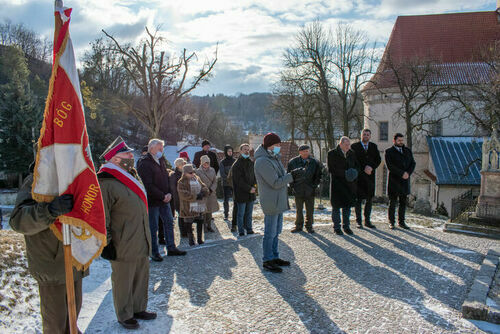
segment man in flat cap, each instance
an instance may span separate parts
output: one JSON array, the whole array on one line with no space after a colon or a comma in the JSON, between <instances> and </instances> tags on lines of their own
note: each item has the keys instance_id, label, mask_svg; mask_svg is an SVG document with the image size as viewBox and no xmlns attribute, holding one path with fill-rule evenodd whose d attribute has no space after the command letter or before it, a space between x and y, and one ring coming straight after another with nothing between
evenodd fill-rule
<instances>
[{"instance_id":1,"label":"man in flat cap","mask_svg":"<svg viewBox=\"0 0 500 334\"><path fill-rule=\"evenodd\" d=\"M149 265L149 256L151 252L151 237L149 227L147 198L146 191L135 170L133 150L128 147L120 136L105 150L101 157L107 161L99 170L98 177L102 193L105 212L107 233L107 245L103 251L102 256L111 262L112 273L111 277L114 305L118 321L122 326L128 329L136 329L140 327L136 319L147 320L156 319L156 313L146 312L148 297Z\"/></svg>"},{"instance_id":2,"label":"man in flat cap","mask_svg":"<svg viewBox=\"0 0 500 334\"><path fill-rule=\"evenodd\" d=\"M292 158L289 162L287 168L288 173L299 168L304 168L305 174L303 178L296 182L295 181L290 184L292 190L295 197L296 209L296 215L295 228L290 232L295 233L303 231L304 221L303 208L305 203L306 213L306 218L305 225L307 232L314 233L313 224L315 193L317 188L321 181L322 171L322 167L321 163L310 155L310 147L307 145L301 145L299 148L299 156Z\"/></svg>"}]
</instances>

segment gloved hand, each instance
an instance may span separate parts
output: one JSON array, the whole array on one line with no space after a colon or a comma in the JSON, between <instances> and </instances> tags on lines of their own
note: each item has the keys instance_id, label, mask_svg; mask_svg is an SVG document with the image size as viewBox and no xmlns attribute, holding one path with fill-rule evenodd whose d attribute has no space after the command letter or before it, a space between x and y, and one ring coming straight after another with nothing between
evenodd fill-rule
<instances>
[{"instance_id":1,"label":"gloved hand","mask_svg":"<svg viewBox=\"0 0 500 334\"><path fill-rule=\"evenodd\" d=\"M196 200L200 200L203 199L204 196L202 192L201 192L197 195Z\"/></svg>"},{"instance_id":2,"label":"gloved hand","mask_svg":"<svg viewBox=\"0 0 500 334\"><path fill-rule=\"evenodd\" d=\"M294 182L297 182L304 178L305 174L305 169L303 168L297 168L291 171L291 172Z\"/></svg>"},{"instance_id":3,"label":"gloved hand","mask_svg":"<svg viewBox=\"0 0 500 334\"><path fill-rule=\"evenodd\" d=\"M57 197L49 204L48 209L50 213L54 216L58 216L66 214L72 211L73 207L73 195L69 194L64 194L66 195L59 196Z\"/></svg>"}]
</instances>

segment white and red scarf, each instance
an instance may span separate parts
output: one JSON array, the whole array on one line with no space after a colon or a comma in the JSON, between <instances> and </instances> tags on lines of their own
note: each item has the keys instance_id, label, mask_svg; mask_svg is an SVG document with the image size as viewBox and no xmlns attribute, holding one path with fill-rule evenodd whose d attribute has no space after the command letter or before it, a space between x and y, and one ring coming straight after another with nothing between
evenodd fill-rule
<instances>
[{"instance_id":1,"label":"white and red scarf","mask_svg":"<svg viewBox=\"0 0 500 334\"><path fill-rule=\"evenodd\" d=\"M123 169L119 167L112 163L107 163L102 165L98 173L105 172L113 176L135 193L143 202L148 209L147 195L146 190L142 183L138 180L132 175Z\"/></svg>"}]
</instances>

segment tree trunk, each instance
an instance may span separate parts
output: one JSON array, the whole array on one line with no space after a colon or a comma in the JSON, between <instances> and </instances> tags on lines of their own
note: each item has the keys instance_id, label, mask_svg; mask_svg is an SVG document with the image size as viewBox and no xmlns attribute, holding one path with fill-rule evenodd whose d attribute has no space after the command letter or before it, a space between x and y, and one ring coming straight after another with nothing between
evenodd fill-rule
<instances>
[{"instance_id":1,"label":"tree trunk","mask_svg":"<svg viewBox=\"0 0 500 334\"><path fill-rule=\"evenodd\" d=\"M412 118L409 111L408 113L407 111L405 120L406 122L406 129L407 145L406 145L411 151L413 142L412 141L412 131L413 129Z\"/></svg>"}]
</instances>

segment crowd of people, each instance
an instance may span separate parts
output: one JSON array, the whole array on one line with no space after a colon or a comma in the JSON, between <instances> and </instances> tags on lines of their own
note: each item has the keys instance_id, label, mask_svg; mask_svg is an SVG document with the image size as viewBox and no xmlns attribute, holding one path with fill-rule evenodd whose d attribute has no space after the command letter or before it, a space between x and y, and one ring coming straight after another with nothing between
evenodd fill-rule
<instances>
[{"instance_id":1,"label":"crowd of people","mask_svg":"<svg viewBox=\"0 0 500 334\"><path fill-rule=\"evenodd\" d=\"M207 140L203 141L201 150L196 153L192 164L186 152L181 152L171 168L164 155L164 141L152 138L143 149L141 158L135 163L132 149L119 136L100 157L105 161L97 174L102 193L106 219L107 243L101 256L111 262L111 277L114 305L118 322L127 329L139 328L138 320L151 320L156 318L156 314L147 310L150 259L156 262L163 261L161 248L164 243L167 256L184 256L187 252L177 248L174 231L174 218L176 215L181 237L187 238L190 246L204 244L203 232L213 232L213 214L220 209L216 193L218 171L222 180L224 219L229 220L230 199L233 198L231 231L241 236L255 234L252 220L254 204L258 196L264 216L263 254L262 261L264 270L279 272L291 263L279 256L279 236L283 227L283 213L289 209L289 187L294 196L296 209L295 225L291 233L303 232L304 225L307 233L313 233L315 194L324 174L324 165L311 155L309 145L299 146L299 155L290 160L285 169L280 156L281 138L273 133L268 133L251 158L251 147L246 142L240 145L238 159L233 158L233 148L227 145L224 150L225 157L220 163ZM39 284L41 311L44 333L69 333L63 258L61 243L49 229L58 216L71 212L74 200L71 195L58 196L50 203L38 203L31 198L32 174L20 190L10 220L12 229L25 235L29 270ZM377 145L371 142L371 130L363 129L360 142L351 145L350 138L342 137L337 147L328 153L327 164L331 187L330 194L334 232L338 235L353 234L349 223L351 208L355 207L357 228L376 228L370 219L375 187L375 171L382 161ZM408 230L405 220L406 200L410 190L410 177L416 165L410 150L404 146L404 136L398 132L394 137L394 145L385 151L385 162L389 171L388 192L389 197L388 222L391 229L395 227L395 210L398 205L398 226ZM89 272L74 269L77 313L82 303L82 280ZM194 239L193 224L197 225Z\"/></svg>"}]
</instances>

